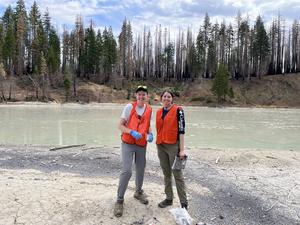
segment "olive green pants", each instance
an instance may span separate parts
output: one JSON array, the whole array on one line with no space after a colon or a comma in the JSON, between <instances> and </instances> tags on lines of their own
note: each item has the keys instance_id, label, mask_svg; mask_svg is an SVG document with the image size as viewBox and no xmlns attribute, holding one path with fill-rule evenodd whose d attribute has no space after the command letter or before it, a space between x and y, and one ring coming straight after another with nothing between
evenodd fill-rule
<instances>
[{"instance_id":1,"label":"olive green pants","mask_svg":"<svg viewBox=\"0 0 300 225\"><path fill-rule=\"evenodd\" d=\"M157 147L158 152L158 156L160 163L164 176L165 190L166 198L169 200L173 200L174 194L173 196L172 181L172 172L174 177L178 195L179 197L180 203L187 203L186 188L183 175L182 170L172 170L172 166L175 159L175 157L178 153L179 149L179 144L177 143L175 144L158 144Z\"/></svg>"}]
</instances>

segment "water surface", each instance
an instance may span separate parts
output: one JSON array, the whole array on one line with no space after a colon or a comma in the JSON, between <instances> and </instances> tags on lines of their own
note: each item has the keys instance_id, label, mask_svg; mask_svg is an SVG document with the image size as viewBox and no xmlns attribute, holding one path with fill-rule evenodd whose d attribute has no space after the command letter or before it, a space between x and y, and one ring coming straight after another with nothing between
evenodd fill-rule
<instances>
[{"instance_id":1,"label":"water surface","mask_svg":"<svg viewBox=\"0 0 300 225\"><path fill-rule=\"evenodd\" d=\"M119 146L120 142L120 133L117 128L122 109L124 105L108 104L94 105L71 105L0 105L0 144L30 144L53 145L62 145L85 144L101 146ZM225 149L248 149L281 150L300 150L300 109L272 109L250 108L217 108L195 107L184 107L186 119L186 146L193 147ZM155 122L153 117L152 125L153 129Z\"/></svg>"}]
</instances>

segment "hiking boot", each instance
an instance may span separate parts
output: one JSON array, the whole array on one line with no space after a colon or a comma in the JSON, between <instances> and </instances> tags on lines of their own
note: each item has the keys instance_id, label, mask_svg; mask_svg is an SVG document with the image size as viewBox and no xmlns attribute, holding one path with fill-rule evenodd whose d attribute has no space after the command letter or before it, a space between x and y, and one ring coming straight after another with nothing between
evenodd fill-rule
<instances>
[{"instance_id":1,"label":"hiking boot","mask_svg":"<svg viewBox=\"0 0 300 225\"><path fill-rule=\"evenodd\" d=\"M163 208L168 207L166 206L171 206L173 204L173 200L166 199L164 200L158 204L158 207Z\"/></svg>"},{"instance_id":2,"label":"hiking boot","mask_svg":"<svg viewBox=\"0 0 300 225\"><path fill-rule=\"evenodd\" d=\"M181 208L186 208L184 209L188 210L188 203L181 203Z\"/></svg>"},{"instance_id":3,"label":"hiking boot","mask_svg":"<svg viewBox=\"0 0 300 225\"><path fill-rule=\"evenodd\" d=\"M123 202L121 201L117 201L115 204L114 211L114 215L117 217L121 217L123 214Z\"/></svg>"},{"instance_id":4,"label":"hiking boot","mask_svg":"<svg viewBox=\"0 0 300 225\"><path fill-rule=\"evenodd\" d=\"M136 191L134 194L134 198L135 198L141 202L143 204L147 205L149 202L147 198L147 195L142 191Z\"/></svg>"}]
</instances>

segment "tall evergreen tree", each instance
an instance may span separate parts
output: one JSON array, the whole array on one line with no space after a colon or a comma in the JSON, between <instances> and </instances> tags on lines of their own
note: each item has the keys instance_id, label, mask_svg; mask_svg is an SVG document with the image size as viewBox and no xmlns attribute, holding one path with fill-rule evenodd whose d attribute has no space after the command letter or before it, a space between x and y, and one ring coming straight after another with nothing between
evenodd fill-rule
<instances>
[{"instance_id":1,"label":"tall evergreen tree","mask_svg":"<svg viewBox=\"0 0 300 225\"><path fill-rule=\"evenodd\" d=\"M220 64L220 65L217 72L213 82L212 91L217 97L218 98L218 102L221 102L222 98L224 101L226 97L229 93L229 73L224 64Z\"/></svg>"},{"instance_id":2,"label":"tall evergreen tree","mask_svg":"<svg viewBox=\"0 0 300 225\"><path fill-rule=\"evenodd\" d=\"M231 75L231 77L234 77L234 70L235 72L234 63L234 56L233 52L234 46L234 32L231 24L228 25L226 32L226 49L225 47L226 54L226 58L228 69Z\"/></svg>"},{"instance_id":3,"label":"tall evergreen tree","mask_svg":"<svg viewBox=\"0 0 300 225\"><path fill-rule=\"evenodd\" d=\"M174 63L174 57L175 51L174 44L170 42L166 47L164 51L164 59L166 66L166 80L170 81L171 78L173 73Z\"/></svg>"},{"instance_id":4,"label":"tall evergreen tree","mask_svg":"<svg viewBox=\"0 0 300 225\"><path fill-rule=\"evenodd\" d=\"M256 73L259 78L261 78L261 68L264 63L267 56L268 56L269 50L269 44L268 37L266 31L264 27L264 24L260 16L258 16L254 27L255 33L253 43L253 51L257 66L257 68Z\"/></svg>"},{"instance_id":5,"label":"tall evergreen tree","mask_svg":"<svg viewBox=\"0 0 300 225\"><path fill-rule=\"evenodd\" d=\"M98 30L96 38L96 50L98 54L97 53L96 64L96 72L98 76L98 83L100 79L100 77L101 72L103 72L103 42L102 35L100 30Z\"/></svg>"},{"instance_id":6,"label":"tall evergreen tree","mask_svg":"<svg viewBox=\"0 0 300 225\"><path fill-rule=\"evenodd\" d=\"M16 46L15 33L15 23L13 11L10 5L5 11L3 17L2 16L3 26L3 39L4 37L2 48L2 55L4 63L4 67L5 67L7 72L10 76L14 74L14 62Z\"/></svg>"},{"instance_id":7,"label":"tall evergreen tree","mask_svg":"<svg viewBox=\"0 0 300 225\"><path fill-rule=\"evenodd\" d=\"M105 28L103 32L103 60L104 78L104 82L106 83L110 80L110 76L112 75L115 65L117 58L117 45L113 35L113 32L111 27L110 26L108 30Z\"/></svg>"},{"instance_id":8,"label":"tall evergreen tree","mask_svg":"<svg viewBox=\"0 0 300 225\"><path fill-rule=\"evenodd\" d=\"M16 64L15 66L16 70L16 74L21 75L22 75L25 68L24 61L26 48L28 34L27 14L24 0L18 0L17 3L15 11L15 21L16 27L15 25L16 39Z\"/></svg>"},{"instance_id":9,"label":"tall evergreen tree","mask_svg":"<svg viewBox=\"0 0 300 225\"><path fill-rule=\"evenodd\" d=\"M0 63L2 63L3 69L4 71L4 66L2 62L3 58L3 50L4 34L3 24L0 18Z\"/></svg>"},{"instance_id":10,"label":"tall evergreen tree","mask_svg":"<svg viewBox=\"0 0 300 225\"><path fill-rule=\"evenodd\" d=\"M204 72L203 77L207 77L209 76L207 68L208 57L209 43L211 44L210 40L211 28L211 24L210 19L208 13L206 13L205 16L203 24L203 34L204 52ZM213 46L211 45L210 45L211 47Z\"/></svg>"},{"instance_id":11,"label":"tall evergreen tree","mask_svg":"<svg viewBox=\"0 0 300 225\"><path fill-rule=\"evenodd\" d=\"M13 24L9 24L7 28L6 34L4 39L3 48L3 56L4 64L7 69L9 73L9 75L13 75L14 73L14 65L13 60L15 56L16 43L15 39L14 30Z\"/></svg>"},{"instance_id":12,"label":"tall evergreen tree","mask_svg":"<svg viewBox=\"0 0 300 225\"><path fill-rule=\"evenodd\" d=\"M85 42L84 47L85 47L83 55L84 55L83 63L84 67L84 72L87 76L88 80L89 79L91 74L95 74L96 70L97 60L98 57L96 56L98 55L96 41L96 35L94 30L92 21L91 20L90 27L86 29L85 36Z\"/></svg>"},{"instance_id":13,"label":"tall evergreen tree","mask_svg":"<svg viewBox=\"0 0 300 225\"><path fill-rule=\"evenodd\" d=\"M66 73L65 70L70 67L70 35L68 31L64 28L64 30L62 36L62 73L64 74Z\"/></svg>"},{"instance_id":14,"label":"tall evergreen tree","mask_svg":"<svg viewBox=\"0 0 300 225\"><path fill-rule=\"evenodd\" d=\"M53 74L57 72L59 70L60 64L60 44L60 40L58 35L54 29L55 28L51 27L49 33L49 47L48 60L49 74ZM51 78L50 81L51 82L52 82Z\"/></svg>"},{"instance_id":15,"label":"tall evergreen tree","mask_svg":"<svg viewBox=\"0 0 300 225\"><path fill-rule=\"evenodd\" d=\"M30 43L30 47L28 52L29 54L29 60L28 58L29 63L29 67L31 72L34 72L35 70L39 70L39 66L42 48L43 43L42 42L44 38L40 36L44 35L43 32L43 28L41 18L41 16L35 0L31 8L29 16L30 26L29 39Z\"/></svg>"},{"instance_id":16,"label":"tall evergreen tree","mask_svg":"<svg viewBox=\"0 0 300 225\"><path fill-rule=\"evenodd\" d=\"M126 17L122 25L121 32L119 36L119 61L121 76L128 78L131 75L133 66L132 63L132 59L133 49L132 51L133 44L133 40L131 26L130 22L127 22Z\"/></svg>"},{"instance_id":17,"label":"tall evergreen tree","mask_svg":"<svg viewBox=\"0 0 300 225\"><path fill-rule=\"evenodd\" d=\"M205 63L205 49L206 47L204 33L202 29L200 28L197 36L196 43L197 61L199 73L203 76L205 69L204 65Z\"/></svg>"}]
</instances>

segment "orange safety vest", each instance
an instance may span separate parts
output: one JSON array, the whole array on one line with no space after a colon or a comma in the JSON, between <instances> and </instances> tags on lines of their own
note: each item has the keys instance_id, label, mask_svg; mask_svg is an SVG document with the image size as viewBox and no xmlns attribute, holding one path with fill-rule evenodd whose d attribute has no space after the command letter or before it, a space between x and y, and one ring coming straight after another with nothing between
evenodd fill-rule
<instances>
[{"instance_id":1,"label":"orange safety vest","mask_svg":"<svg viewBox=\"0 0 300 225\"><path fill-rule=\"evenodd\" d=\"M134 102L132 103L133 107L130 114L129 119L127 123L127 128L134 130L138 132L142 135L142 138L138 140L134 139L130 134L126 133L122 133L122 134L121 138L124 143L131 144L135 144L139 146L145 147L147 145L147 141L146 138L149 130L152 111L152 110L151 106L147 104L144 112L142 116L139 116L136 111L137 103L138 102Z\"/></svg>"},{"instance_id":2,"label":"orange safety vest","mask_svg":"<svg viewBox=\"0 0 300 225\"><path fill-rule=\"evenodd\" d=\"M163 120L162 118L163 112L163 108L159 109L156 114L156 123L157 135L156 144L163 144L161 143L170 144L174 144L177 142L178 138L178 127L177 110L179 107L175 105L173 105L169 111L164 118Z\"/></svg>"}]
</instances>

